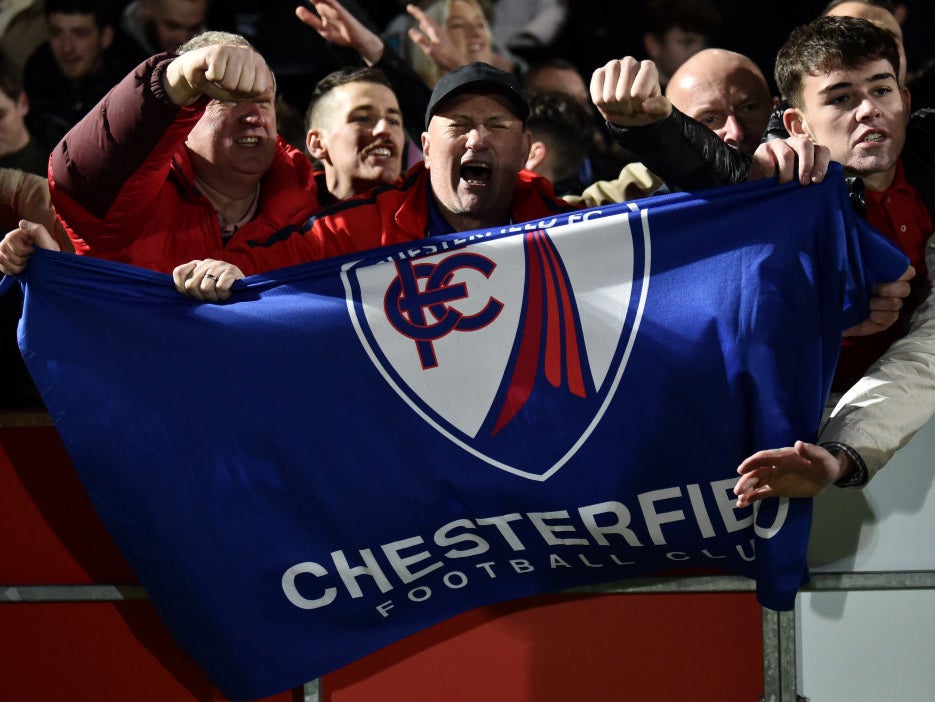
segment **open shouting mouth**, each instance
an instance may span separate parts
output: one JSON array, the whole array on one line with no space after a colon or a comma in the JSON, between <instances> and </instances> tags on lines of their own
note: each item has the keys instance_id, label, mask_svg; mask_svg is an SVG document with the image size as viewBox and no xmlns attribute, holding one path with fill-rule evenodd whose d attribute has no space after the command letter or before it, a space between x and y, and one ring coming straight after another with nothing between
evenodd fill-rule
<instances>
[{"instance_id":1,"label":"open shouting mouth","mask_svg":"<svg viewBox=\"0 0 935 702\"><path fill-rule=\"evenodd\" d=\"M461 178L470 185L485 185L491 180L493 169L489 164L477 162L468 162L461 165Z\"/></svg>"}]
</instances>

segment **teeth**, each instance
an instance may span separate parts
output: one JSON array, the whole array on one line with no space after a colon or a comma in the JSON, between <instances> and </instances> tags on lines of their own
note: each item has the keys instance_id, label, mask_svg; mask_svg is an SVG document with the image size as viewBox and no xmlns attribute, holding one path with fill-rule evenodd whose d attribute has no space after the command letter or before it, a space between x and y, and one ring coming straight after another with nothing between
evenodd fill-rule
<instances>
[{"instance_id":1,"label":"teeth","mask_svg":"<svg viewBox=\"0 0 935 702\"><path fill-rule=\"evenodd\" d=\"M243 137L238 139L237 138L237 143L243 145L255 145L259 143L259 137Z\"/></svg>"},{"instance_id":2,"label":"teeth","mask_svg":"<svg viewBox=\"0 0 935 702\"><path fill-rule=\"evenodd\" d=\"M478 164L472 163L470 164L464 164L461 171L462 177L467 183L474 185L482 185L487 183L490 179L492 170L488 164Z\"/></svg>"},{"instance_id":3,"label":"teeth","mask_svg":"<svg viewBox=\"0 0 935 702\"><path fill-rule=\"evenodd\" d=\"M392 153L390 149L385 147L378 147L370 150L368 155L373 155L379 158L387 158L391 157Z\"/></svg>"},{"instance_id":4,"label":"teeth","mask_svg":"<svg viewBox=\"0 0 935 702\"><path fill-rule=\"evenodd\" d=\"M878 133L874 133L866 136L863 141L868 142L874 142L883 140L883 135Z\"/></svg>"}]
</instances>

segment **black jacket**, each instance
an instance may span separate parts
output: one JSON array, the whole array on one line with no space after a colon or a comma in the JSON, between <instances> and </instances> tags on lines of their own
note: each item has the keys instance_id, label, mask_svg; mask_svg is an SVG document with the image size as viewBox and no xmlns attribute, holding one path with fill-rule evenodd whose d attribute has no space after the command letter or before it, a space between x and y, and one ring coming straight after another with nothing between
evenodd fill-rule
<instances>
[{"instance_id":1,"label":"black jacket","mask_svg":"<svg viewBox=\"0 0 935 702\"><path fill-rule=\"evenodd\" d=\"M633 154L651 171L663 179L670 188L685 190L694 190L744 182L749 175L751 158L728 146L711 130L673 107L672 115L664 119L643 127L624 128L608 123L611 134L618 143Z\"/></svg>"}]
</instances>

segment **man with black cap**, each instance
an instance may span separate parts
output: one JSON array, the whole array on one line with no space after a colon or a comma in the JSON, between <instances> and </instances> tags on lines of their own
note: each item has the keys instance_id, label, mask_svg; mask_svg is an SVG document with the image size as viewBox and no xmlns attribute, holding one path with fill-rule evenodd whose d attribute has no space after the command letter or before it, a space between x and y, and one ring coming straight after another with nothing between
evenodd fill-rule
<instances>
[{"instance_id":1,"label":"man with black cap","mask_svg":"<svg viewBox=\"0 0 935 702\"><path fill-rule=\"evenodd\" d=\"M520 222L571 208L554 198L552 188L523 170L531 145L531 136L524 126L530 110L512 76L484 63L472 63L448 73L441 79L432 95L426 111L426 131L422 137L423 151L433 197L429 198L429 227L426 233L439 234L498 226L511 222ZM527 211L524 206L531 203L533 208Z\"/></svg>"}]
</instances>

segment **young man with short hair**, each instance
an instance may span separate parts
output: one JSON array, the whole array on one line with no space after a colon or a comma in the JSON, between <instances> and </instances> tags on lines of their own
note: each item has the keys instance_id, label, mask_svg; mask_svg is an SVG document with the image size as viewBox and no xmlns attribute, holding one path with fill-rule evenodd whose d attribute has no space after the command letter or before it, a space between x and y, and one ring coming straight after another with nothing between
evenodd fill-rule
<instances>
[{"instance_id":1,"label":"young man with short hair","mask_svg":"<svg viewBox=\"0 0 935 702\"><path fill-rule=\"evenodd\" d=\"M580 195L587 186L579 177L579 172L594 141L595 125L590 110L586 110L571 94L564 92L534 92L529 98L530 114L527 125L533 140L525 168L547 178L552 182L559 197Z\"/></svg>"},{"instance_id":2,"label":"young man with short hair","mask_svg":"<svg viewBox=\"0 0 935 702\"><path fill-rule=\"evenodd\" d=\"M107 0L45 0L45 12L49 30L49 39L31 55L24 68L24 85L35 114L54 127L51 146L84 116L137 62L138 56L125 54L115 49L116 19L111 13Z\"/></svg>"},{"instance_id":3,"label":"young man with short hair","mask_svg":"<svg viewBox=\"0 0 935 702\"><path fill-rule=\"evenodd\" d=\"M394 182L400 176L405 142L402 113L396 96L387 78L376 68L346 68L334 72L319 81L310 99L306 119L306 147L310 155L323 166L329 198L318 197L323 205L329 205L367 190L377 184Z\"/></svg>"},{"instance_id":4,"label":"young man with short hair","mask_svg":"<svg viewBox=\"0 0 935 702\"><path fill-rule=\"evenodd\" d=\"M847 17L825 17L797 30L777 55L777 82L791 106L784 114L784 123L790 134L805 136L830 148L833 159L839 161L852 179L852 191L863 200L867 220L906 253L918 273L901 321L884 334L846 342L836 374L834 389L841 392L852 386L895 339L908 332L909 317L928 291L924 249L932 230L932 215L935 211L935 171L930 158L917 148L905 149L910 113L910 93L898 82L898 48L888 33L862 19ZM917 124L928 124L927 133L935 134L933 121L923 114L916 117Z\"/></svg>"},{"instance_id":5,"label":"young man with short hair","mask_svg":"<svg viewBox=\"0 0 935 702\"><path fill-rule=\"evenodd\" d=\"M791 106L784 114L785 127L792 135L803 135L830 148L832 159L842 163L858 199L866 208L867 220L902 249L918 271L900 321L885 332L859 340L856 350L869 345L869 353L856 355L846 348L839 363L840 389L847 391L818 436L821 446L799 442L793 447L762 451L747 459L738 470L742 476L735 489L740 506L768 496L811 496L832 483L845 487L864 485L935 412L935 300L929 279L935 269L935 111L927 110L909 115L910 97L899 81L899 49L890 34L865 20L851 17L823 17L795 30L777 55L776 81Z\"/></svg>"}]
</instances>

